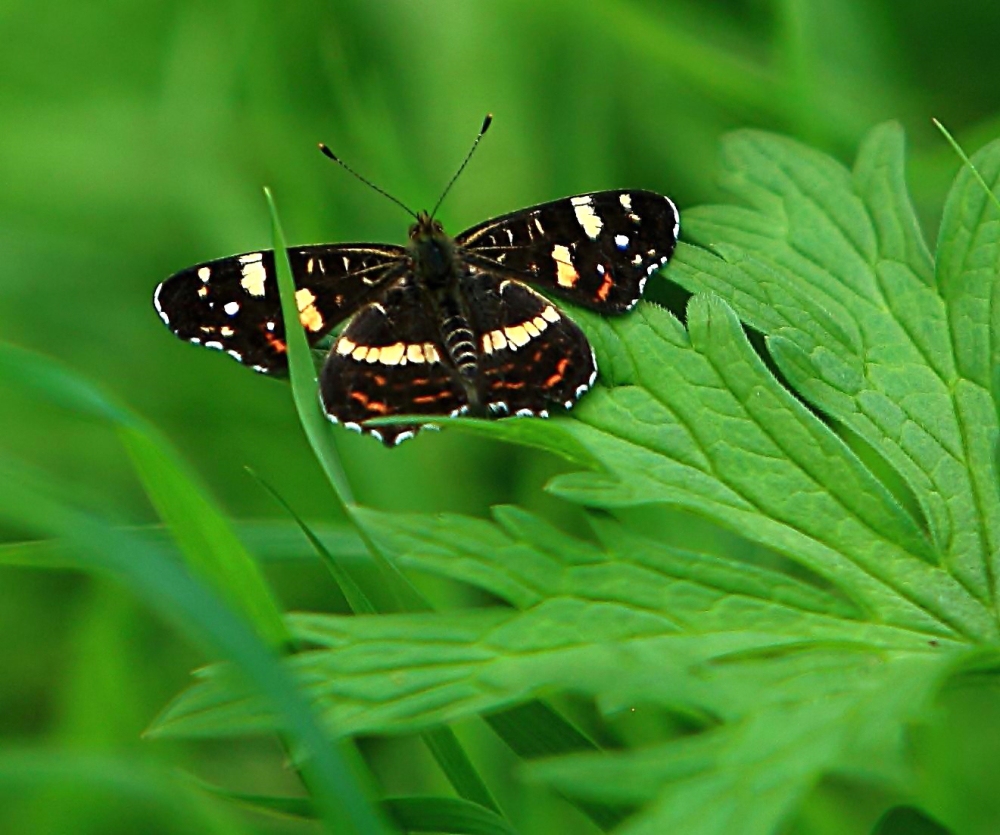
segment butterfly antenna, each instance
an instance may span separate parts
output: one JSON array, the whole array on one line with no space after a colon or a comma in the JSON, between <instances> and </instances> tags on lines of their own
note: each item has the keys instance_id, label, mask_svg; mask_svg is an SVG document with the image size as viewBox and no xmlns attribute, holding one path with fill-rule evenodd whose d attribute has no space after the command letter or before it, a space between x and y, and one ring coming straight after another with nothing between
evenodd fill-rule
<instances>
[{"instance_id":1,"label":"butterfly antenna","mask_svg":"<svg viewBox=\"0 0 1000 835\"><path fill-rule=\"evenodd\" d=\"M493 118L492 114L487 114L480 130L470 149L458 170L448 183L434 207L430 215L433 218L448 193L470 160L480 141L490 126Z\"/></svg>"},{"instance_id":2,"label":"butterfly antenna","mask_svg":"<svg viewBox=\"0 0 1000 835\"><path fill-rule=\"evenodd\" d=\"M347 171L358 179L402 208L416 220L418 215L398 199L357 172L349 166L329 149L324 143L319 143L318 147L323 154L341 166Z\"/></svg>"}]
</instances>

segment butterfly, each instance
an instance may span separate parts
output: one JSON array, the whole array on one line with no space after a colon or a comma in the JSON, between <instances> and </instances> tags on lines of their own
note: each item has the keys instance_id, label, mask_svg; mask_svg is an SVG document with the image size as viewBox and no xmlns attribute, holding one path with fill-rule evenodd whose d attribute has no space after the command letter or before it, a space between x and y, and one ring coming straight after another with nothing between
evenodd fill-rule
<instances>
[{"instance_id":1,"label":"butterfly","mask_svg":"<svg viewBox=\"0 0 1000 835\"><path fill-rule=\"evenodd\" d=\"M340 327L319 374L320 400L330 420L395 446L427 424L371 424L372 419L397 415L547 416L552 408L570 408L594 383L598 372L594 353L583 331L543 292L604 314L620 314L636 306L649 276L669 260L678 239L679 215L671 199L651 191L632 189L591 192L538 205L486 221L451 238L431 211L415 214L406 246L382 244L332 244L288 248L300 322L313 346ZM163 321L178 338L223 351L262 374L287 374L287 354L273 250L262 250L198 264L169 277L156 288L152 302ZM489 116L458 173L462 170L490 122ZM325 154L347 167L322 145Z\"/></svg>"}]
</instances>

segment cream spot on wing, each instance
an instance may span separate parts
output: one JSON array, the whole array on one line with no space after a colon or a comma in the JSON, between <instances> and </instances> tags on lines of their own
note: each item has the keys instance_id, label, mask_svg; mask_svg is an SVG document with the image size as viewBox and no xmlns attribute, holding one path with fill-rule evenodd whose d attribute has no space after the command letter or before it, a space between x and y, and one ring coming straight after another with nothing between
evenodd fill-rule
<instances>
[{"instance_id":1,"label":"cream spot on wing","mask_svg":"<svg viewBox=\"0 0 1000 835\"><path fill-rule=\"evenodd\" d=\"M533 320L529 320L522 323L521 327L523 327L532 339L540 335L540 331L534 324Z\"/></svg>"},{"instance_id":2,"label":"cream spot on wing","mask_svg":"<svg viewBox=\"0 0 1000 835\"><path fill-rule=\"evenodd\" d=\"M548 305L542 312L541 316L549 322L557 322L561 317L554 307Z\"/></svg>"},{"instance_id":3,"label":"cream spot on wing","mask_svg":"<svg viewBox=\"0 0 1000 835\"><path fill-rule=\"evenodd\" d=\"M220 329L220 334L225 337L230 337L234 335L235 331L232 327L228 326L222 326Z\"/></svg>"},{"instance_id":4,"label":"cream spot on wing","mask_svg":"<svg viewBox=\"0 0 1000 835\"><path fill-rule=\"evenodd\" d=\"M312 257L310 257L307 262L307 273L312 273L314 269L315 263L315 259Z\"/></svg>"},{"instance_id":5,"label":"cream spot on wing","mask_svg":"<svg viewBox=\"0 0 1000 835\"><path fill-rule=\"evenodd\" d=\"M552 257L556 264L557 274L556 279L559 286L570 288L574 286L579 278L579 274L573 266L571 261L572 257L569 248L561 244L557 244L553 246Z\"/></svg>"},{"instance_id":6,"label":"cream spot on wing","mask_svg":"<svg viewBox=\"0 0 1000 835\"><path fill-rule=\"evenodd\" d=\"M492 354L493 350L491 336L490 332L482 335L481 340L481 349L484 354Z\"/></svg>"},{"instance_id":7,"label":"cream spot on wing","mask_svg":"<svg viewBox=\"0 0 1000 835\"><path fill-rule=\"evenodd\" d=\"M197 292L198 296L203 298L207 296L209 292L208 288L203 285L198 288Z\"/></svg>"},{"instance_id":8,"label":"cream spot on wing","mask_svg":"<svg viewBox=\"0 0 1000 835\"><path fill-rule=\"evenodd\" d=\"M433 343L428 342L423 344L423 352L429 363L435 363L440 362L440 357L436 348Z\"/></svg>"},{"instance_id":9,"label":"cream spot on wing","mask_svg":"<svg viewBox=\"0 0 1000 835\"><path fill-rule=\"evenodd\" d=\"M377 347L370 347L365 358L368 363L373 363L378 361L381 351L381 349Z\"/></svg>"},{"instance_id":10,"label":"cream spot on wing","mask_svg":"<svg viewBox=\"0 0 1000 835\"><path fill-rule=\"evenodd\" d=\"M368 351L368 347L361 345L357 345L354 349L351 354L353 359L357 361L363 361L365 358Z\"/></svg>"},{"instance_id":11,"label":"cream spot on wing","mask_svg":"<svg viewBox=\"0 0 1000 835\"><path fill-rule=\"evenodd\" d=\"M197 273L198 277L201 281L206 282L210 279L211 274L211 270L208 266L204 266L199 268Z\"/></svg>"},{"instance_id":12,"label":"cream spot on wing","mask_svg":"<svg viewBox=\"0 0 1000 835\"><path fill-rule=\"evenodd\" d=\"M295 296L297 305L300 312L300 321L304 327L315 332L321 330L324 324L324 320L322 315L314 305L316 298L314 294L307 288L302 288L297 290Z\"/></svg>"},{"instance_id":13,"label":"cream spot on wing","mask_svg":"<svg viewBox=\"0 0 1000 835\"><path fill-rule=\"evenodd\" d=\"M417 363L421 363L425 361L425 358L422 346L419 344L413 343L406 346L406 355L409 362Z\"/></svg>"},{"instance_id":14,"label":"cream spot on wing","mask_svg":"<svg viewBox=\"0 0 1000 835\"><path fill-rule=\"evenodd\" d=\"M316 299L315 295L307 288L303 288L296 291L295 296L297 305L300 312L303 311L314 303Z\"/></svg>"},{"instance_id":15,"label":"cream spot on wing","mask_svg":"<svg viewBox=\"0 0 1000 835\"><path fill-rule=\"evenodd\" d=\"M266 271L262 261L247 261L243 263L241 284L246 291L251 295L260 297L265 295L265 289ZM241 256L242 261L245 256Z\"/></svg>"},{"instance_id":16,"label":"cream spot on wing","mask_svg":"<svg viewBox=\"0 0 1000 835\"><path fill-rule=\"evenodd\" d=\"M631 199L631 195L627 194L621 194L619 197L619 201L622 207L627 211L631 211L632 207Z\"/></svg>"},{"instance_id":17,"label":"cream spot on wing","mask_svg":"<svg viewBox=\"0 0 1000 835\"><path fill-rule=\"evenodd\" d=\"M314 306L310 306L300 313L300 321L303 327L313 332L317 332L323 328L324 324L324 320L318 309Z\"/></svg>"},{"instance_id":18,"label":"cream spot on wing","mask_svg":"<svg viewBox=\"0 0 1000 835\"><path fill-rule=\"evenodd\" d=\"M337 354L342 355L351 354L358 346L352 341L342 336L337 343L335 349Z\"/></svg>"},{"instance_id":19,"label":"cream spot on wing","mask_svg":"<svg viewBox=\"0 0 1000 835\"><path fill-rule=\"evenodd\" d=\"M234 301L230 301L225 304L223 309L227 314L231 316L235 316L239 312L240 306L238 302Z\"/></svg>"},{"instance_id":20,"label":"cream spot on wing","mask_svg":"<svg viewBox=\"0 0 1000 835\"><path fill-rule=\"evenodd\" d=\"M527 330L522 325L505 327L504 332L509 343L516 348L527 344L531 338Z\"/></svg>"},{"instance_id":21,"label":"cream spot on wing","mask_svg":"<svg viewBox=\"0 0 1000 835\"><path fill-rule=\"evenodd\" d=\"M506 337L501 330L496 330L491 332L490 336L494 350L501 350L506 348L508 344Z\"/></svg>"},{"instance_id":22,"label":"cream spot on wing","mask_svg":"<svg viewBox=\"0 0 1000 835\"><path fill-rule=\"evenodd\" d=\"M386 365L398 365L404 358L406 347L401 341L397 343L381 348L380 355L380 362Z\"/></svg>"},{"instance_id":23,"label":"cream spot on wing","mask_svg":"<svg viewBox=\"0 0 1000 835\"><path fill-rule=\"evenodd\" d=\"M571 200L577 220L587 236L593 240L595 240L603 227L603 223L594 211L592 201L588 195L584 197L576 197Z\"/></svg>"},{"instance_id":24,"label":"cream spot on wing","mask_svg":"<svg viewBox=\"0 0 1000 835\"><path fill-rule=\"evenodd\" d=\"M537 316L532 320L536 329L540 332L544 331L547 328L548 324L545 319L541 316Z\"/></svg>"},{"instance_id":25,"label":"cream spot on wing","mask_svg":"<svg viewBox=\"0 0 1000 835\"><path fill-rule=\"evenodd\" d=\"M255 252L238 256L238 259L241 264L253 263L262 261L263 255L261 252Z\"/></svg>"}]
</instances>

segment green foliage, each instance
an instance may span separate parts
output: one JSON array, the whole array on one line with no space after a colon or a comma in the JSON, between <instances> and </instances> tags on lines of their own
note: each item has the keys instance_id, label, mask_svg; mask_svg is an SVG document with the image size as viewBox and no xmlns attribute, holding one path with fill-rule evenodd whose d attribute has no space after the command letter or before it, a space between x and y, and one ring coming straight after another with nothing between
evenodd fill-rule
<instances>
[{"instance_id":1,"label":"green foliage","mask_svg":"<svg viewBox=\"0 0 1000 835\"><path fill-rule=\"evenodd\" d=\"M965 833L991 835L1000 829L996 501L998 217L1000 157L994 144L977 153L978 180L929 123L937 114L971 150L1000 136L995 94L1000 4L921 0L793 2L412 2L74 4L5 4L0 62L0 331L11 348L0 349L0 669L0 832L82 835L196 831L269 835L332 831L585 832ZM683 245L634 315L610 320L573 310L598 349L602 383L567 418L490 423L460 419L395 451L325 425L306 374L292 386L300 415L316 418L303 434L288 387L170 338L149 305L154 284L184 265L269 245L261 184L274 187L290 243L402 239L406 218L314 152L319 139L415 209L431 205L487 110L497 124L441 210L450 232L495 214L582 190L633 185L669 193L683 209ZM939 237L933 258L921 230Z\"/></svg>"},{"instance_id":2,"label":"green foliage","mask_svg":"<svg viewBox=\"0 0 1000 835\"><path fill-rule=\"evenodd\" d=\"M905 794L914 783L905 743L908 726L933 719L930 706L943 681L996 646L995 553L997 417L990 387L990 290L1000 265L1000 214L971 174L962 171L947 201L935 270L913 215L903 181L903 144L898 126L884 125L869 134L852 172L792 141L757 133L738 133L726 144L726 182L743 204L691 210L686 216L688 240L668 274L693 292L685 326L652 303L620 321L593 322L604 383L573 415L538 427L532 442L560 451L563 432L594 461L591 469L558 477L549 489L588 508L596 543L579 540L518 507L496 507L492 522L456 515L401 515L358 509L354 516L375 547L399 564L477 587L507 604L463 611L348 617L301 613L288 619L296 638L310 649L287 662L337 736L406 733L501 710L540 696L571 693L590 698L609 717L641 704L700 719L697 731L612 752L570 754L534 763L527 776L579 801L639 809L621 832L770 833L788 821L825 774L849 775ZM219 736L272 730L271 713L220 666L210 667L153 725L157 735ZM772 568L667 545L608 514L647 504L691 510L784 558ZM779 372L823 414L811 411L777 380L742 332L736 314L762 333ZM1000 141L973 158L992 188L1000 188ZM912 515L878 477L888 467L896 468L920 512ZM867 443L875 471L851 447L857 438ZM505 437L508 423L480 427Z\"/></svg>"}]
</instances>

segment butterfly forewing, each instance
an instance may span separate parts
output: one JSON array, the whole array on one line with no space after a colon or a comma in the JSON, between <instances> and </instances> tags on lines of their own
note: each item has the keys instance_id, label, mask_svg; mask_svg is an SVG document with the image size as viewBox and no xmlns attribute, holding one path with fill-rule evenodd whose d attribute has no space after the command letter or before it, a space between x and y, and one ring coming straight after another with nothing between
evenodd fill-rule
<instances>
[{"instance_id":1,"label":"butterfly forewing","mask_svg":"<svg viewBox=\"0 0 1000 835\"><path fill-rule=\"evenodd\" d=\"M502 274L520 278L571 301L607 314L629 310L639 300L649 275L669 260L677 241L679 216L673 202L664 196L644 190L600 191L550 202L490 220L459 235L455 240L470 262L493 267Z\"/></svg>"},{"instance_id":2,"label":"butterfly forewing","mask_svg":"<svg viewBox=\"0 0 1000 835\"><path fill-rule=\"evenodd\" d=\"M351 428L369 433L391 446L415 434L418 425L390 425L370 426L365 422L375 418L404 414L417 415L446 415L459 412L469 403L441 341L439 324L428 311L421 291L410 274L388 288L378 301L365 306L351 318L334 344L321 372L320 391L324 408L330 418Z\"/></svg>"},{"instance_id":3,"label":"butterfly forewing","mask_svg":"<svg viewBox=\"0 0 1000 835\"><path fill-rule=\"evenodd\" d=\"M273 251L265 250L202 263L173 275L158 286L154 294L154 304L161 318L178 337L211 348L222 349L241 362L265 373L284 374L288 369ZM381 293L386 284L402 271L407 251L401 247L362 245L292 247L288 252L297 291L296 298L301 322L312 345L364 303Z\"/></svg>"}]
</instances>

